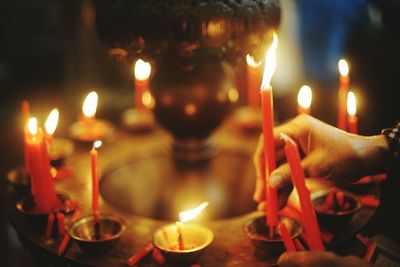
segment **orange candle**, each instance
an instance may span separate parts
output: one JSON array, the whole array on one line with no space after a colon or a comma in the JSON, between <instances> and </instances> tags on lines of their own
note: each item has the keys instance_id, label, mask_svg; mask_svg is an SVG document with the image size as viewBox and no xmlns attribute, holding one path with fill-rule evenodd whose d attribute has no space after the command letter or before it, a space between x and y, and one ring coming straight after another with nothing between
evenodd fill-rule
<instances>
[{"instance_id":1,"label":"orange candle","mask_svg":"<svg viewBox=\"0 0 400 267\"><path fill-rule=\"evenodd\" d=\"M35 199L36 207L38 212L49 213L55 208L57 208L61 204L57 197L53 179L50 172L50 162L48 157L46 145L44 141L43 132L40 128L38 130L36 118L31 118L28 123L28 131L25 138L27 150L31 180L31 184Z\"/></svg>"},{"instance_id":2,"label":"orange candle","mask_svg":"<svg viewBox=\"0 0 400 267\"><path fill-rule=\"evenodd\" d=\"M292 252L296 251L296 248L288 230L285 224L286 223L281 222L279 225L279 230L287 252Z\"/></svg>"},{"instance_id":3,"label":"orange candle","mask_svg":"<svg viewBox=\"0 0 400 267\"><path fill-rule=\"evenodd\" d=\"M340 80L338 94L338 122L337 127L345 131L347 130L347 120L346 105L346 101L349 85L350 80L349 77L349 67L347 62L343 59L340 59L338 65L340 76Z\"/></svg>"},{"instance_id":4,"label":"orange candle","mask_svg":"<svg viewBox=\"0 0 400 267\"><path fill-rule=\"evenodd\" d=\"M134 67L134 75L135 97L135 104L136 108L141 109L145 108L144 104L143 103L143 94L149 90L149 79L151 72L151 67L150 63L146 62L141 59L138 59L135 64Z\"/></svg>"},{"instance_id":5,"label":"orange candle","mask_svg":"<svg viewBox=\"0 0 400 267\"><path fill-rule=\"evenodd\" d=\"M96 149L100 147L102 143L101 141L98 141L94 142L93 147L90 152L91 162L92 183L92 213L95 219L98 220L100 216L99 207L99 188L98 169L97 165L98 157L98 153Z\"/></svg>"},{"instance_id":6,"label":"orange candle","mask_svg":"<svg viewBox=\"0 0 400 267\"><path fill-rule=\"evenodd\" d=\"M266 55L265 68L261 88L262 118L264 145L265 167L266 165L265 180L267 197L266 201L267 225L270 227L271 231L278 225L278 205L277 190L269 186L269 180L271 172L276 168L275 151L275 147L273 131L274 123L273 103L272 88L270 84L271 79L276 67L276 60L275 55L278 42L278 36L274 33L272 44Z\"/></svg>"},{"instance_id":7,"label":"orange candle","mask_svg":"<svg viewBox=\"0 0 400 267\"><path fill-rule=\"evenodd\" d=\"M248 54L246 55L247 69L247 82L248 106L252 107L259 108L260 104L260 95L256 91L260 88L262 71L262 62L257 62L255 61L253 56L252 56Z\"/></svg>"},{"instance_id":8,"label":"orange candle","mask_svg":"<svg viewBox=\"0 0 400 267\"><path fill-rule=\"evenodd\" d=\"M347 121L348 127L348 131L351 133L357 134L358 132L358 119L356 115L357 108L356 107L356 99L355 94L351 91L349 91L347 97L347 110L348 116Z\"/></svg>"},{"instance_id":9,"label":"orange candle","mask_svg":"<svg viewBox=\"0 0 400 267\"><path fill-rule=\"evenodd\" d=\"M308 244L311 250L325 250L322 242L321 234L314 209L311 202L310 193L305 183L305 178L304 173L301 166L301 161L297 145L291 138L286 135L282 134L281 136L285 141L285 152L288 163L290 168L292 179L293 184L296 189L300 202L301 211L302 215L302 219Z\"/></svg>"},{"instance_id":10,"label":"orange candle","mask_svg":"<svg viewBox=\"0 0 400 267\"><path fill-rule=\"evenodd\" d=\"M307 85L303 85L300 89L298 95L297 102L298 100L298 113L300 114L304 113L305 114L310 114L311 112L312 95L312 91L310 87Z\"/></svg>"}]
</instances>

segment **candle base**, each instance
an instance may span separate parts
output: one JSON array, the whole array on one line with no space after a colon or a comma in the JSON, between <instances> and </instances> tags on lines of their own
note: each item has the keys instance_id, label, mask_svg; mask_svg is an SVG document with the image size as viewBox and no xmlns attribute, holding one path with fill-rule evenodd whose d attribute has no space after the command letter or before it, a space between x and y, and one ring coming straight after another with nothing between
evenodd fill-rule
<instances>
[{"instance_id":1,"label":"candle base","mask_svg":"<svg viewBox=\"0 0 400 267\"><path fill-rule=\"evenodd\" d=\"M179 247L179 238L176 224L171 224L163 226L156 231L153 236L153 243L156 248L160 250L167 262L178 263L184 263L188 264L197 262L206 248L211 244L214 238L213 232L207 227L201 225L190 223L182 224L180 228L185 247L182 251Z\"/></svg>"},{"instance_id":2,"label":"candle base","mask_svg":"<svg viewBox=\"0 0 400 267\"><path fill-rule=\"evenodd\" d=\"M136 132L144 132L149 131L154 129L156 125L155 119L153 114L150 110L146 109L142 109L133 108L126 110L122 115L122 123L125 128Z\"/></svg>"},{"instance_id":3,"label":"candle base","mask_svg":"<svg viewBox=\"0 0 400 267\"><path fill-rule=\"evenodd\" d=\"M30 178L29 174L25 171L25 167L24 166L20 166L13 169L6 174L8 183L12 185L17 194L22 195L26 195L30 194L31 188Z\"/></svg>"},{"instance_id":4,"label":"candle base","mask_svg":"<svg viewBox=\"0 0 400 267\"><path fill-rule=\"evenodd\" d=\"M252 132L258 132L261 130L262 124L262 118L261 109L259 108L248 106L238 108L233 115L233 119L236 125L242 130Z\"/></svg>"},{"instance_id":5,"label":"candle base","mask_svg":"<svg viewBox=\"0 0 400 267\"><path fill-rule=\"evenodd\" d=\"M108 251L115 246L125 230L125 225L122 220L117 217L113 215L104 214L100 214L98 221L91 215L86 216L79 219L75 221L69 226L68 233L71 238L76 241L79 247L85 252L94 254L103 253Z\"/></svg>"},{"instance_id":6,"label":"candle base","mask_svg":"<svg viewBox=\"0 0 400 267\"><path fill-rule=\"evenodd\" d=\"M280 234L276 231L275 235L272 238L269 236L270 230L268 225L266 225L266 219L265 214L251 219L244 224L244 230L247 235L254 246L258 252L263 252L263 257L269 260L277 259L285 250L284 244ZM296 239L303 233L303 229L300 223L296 220L288 217L280 216L278 221L285 223L292 239Z\"/></svg>"},{"instance_id":7,"label":"candle base","mask_svg":"<svg viewBox=\"0 0 400 267\"><path fill-rule=\"evenodd\" d=\"M67 139L61 138L54 138L56 139L52 139L48 146L48 150L49 156L51 163L52 166L57 167L55 168L60 167L64 165L64 160L72 155L74 150L74 146L73 142Z\"/></svg>"},{"instance_id":8,"label":"candle base","mask_svg":"<svg viewBox=\"0 0 400 267\"><path fill-rule=\"evenodd\" d=\"M84 142L93 142L97 140L107 140L112 138L114 134L114 129L113 125L109 122L104 120L95 120L91 121L79 121L72 124L69 130L70 135L73 140Z\"/></svg>"}]
</instances>

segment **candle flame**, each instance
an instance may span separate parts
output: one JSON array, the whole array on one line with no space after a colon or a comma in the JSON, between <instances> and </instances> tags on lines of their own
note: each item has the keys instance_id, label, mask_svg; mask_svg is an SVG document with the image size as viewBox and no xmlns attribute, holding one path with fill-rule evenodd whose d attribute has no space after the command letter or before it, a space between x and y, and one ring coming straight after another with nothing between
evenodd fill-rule
<instances>
[{"instance_id":1,"label":"candle flame","mask_svg":"<svg viewBox=\"0 0 400 267\"><path fill-rule=\"evenodd\" d=\"M96 149L100 148L102 144L102 141L98 140L93 143L93 148Z\"/></svg>"},{"instance_id":2,"label":"candle flame","mask_svg":"<svg viewBox=\"0 0 400 267\"><path fill-rule=\"evenodd\" d=\"M249 66L253 68L257 68L261 66L262 62L263 61L260 61L256 62L253 56L249 54L247 54L246 57L246 61Z\"/></svg>"},{"instance_id":3,"label":"candle flame","mask_svg":"<svg viewBox=\"0 0 400 267\"><path fill-rule=\"evenodd\" d=\"M53 135L57 127L58 122L59 118L59 110L56 108L55 107L50 113L46 121L45 122L45 129L47 134L49 135Z\"/></svg>"},{"instance_id":4,"label":"candle flame","mask_svg":"<svg viewBox=\"0 0 400 267\"><path fill-rule=\"evenodd\" d=\"M356 114L356 99L355 94L351 91L349 91L347 97L347 109L349 116L355 116Z\"/></svg>"},{"instance_id":5,"label":"candle flame","mask_svg":"<svg viewBox=\"0 0 400 267\"><path fill-rule=\"evenodd\" d=\"M265 67L262 81L261 90L265 90L269 88L270 86L270 82L272 78L272 76L276 68L276 51L278 43L278 38L275 32L273 35L273 40L271 45L266 54L265 61Z\"/></svg>"},{"instance_id":6,"label":"candle flame","mask_svg":"<svg viewBox=\"0 0 400 267\"><path fill-rule=\"evenodd\" d=\"M87 95L85 99L82 107L82 111L85 117L90 118L94 116L96 112L97 109L98 95L94 90Z\"/></svg>"},{"instance_id":7,"label":"candle flame","mask_svg":"<svg viewBox=\"0 0 400 267\"><path fill-rule=\"evenodd\" d=\"M204 202L197 207L191 210L184 211L179 213L179 218L180 222L184 223L188 222L194 218L199 214L208 206L209 202Z\"/></svg>"},{"instance_id":8,"label":"candle flame","mask_svg":"<svg viewBox=\"0 0 400 267\"><path fill-rule=\"evenodd\" d=\"M151 67L150 63L147 62L142 60L143 59L138 59L135 64L134 67L134 74L136 79L139 80L145 80L149 78L151 71Z\"/></svg>"},{"instance_id":9,"label":"candle flame","mask_svg":"<svg viewBox=\"0 0 400 267\"><path fill-rule=\"evenodd\" d=\"M297 101L299 106L304 109L309 109L311 105L312 101L312 92L311 88L307 85L303 85L300 89L298 95Z\"/></svg>"},{"instance_id":10,"label":"candle flame","mask_svg":"<svg viewBox=\"0 0 400 267\"><path fill-rule=\"evenodd\" d=\"M38 123L36 118L34 117L33 117L28 120L28 130L31 135L36 135L38 132L38 126L37 128Z\"/></svg>"},{"instance_id":11,"label":"candle flame","mask_svg":"<svg viewBox=\"0 0 400 267\"><path fill-rule=\"evenodd\" d=\"M346 60L342 59L340 59L338 63L339 72L341 76L346 76L344 77L348 76L349 72L349 66Z\"/></svg>"}]
</instances>

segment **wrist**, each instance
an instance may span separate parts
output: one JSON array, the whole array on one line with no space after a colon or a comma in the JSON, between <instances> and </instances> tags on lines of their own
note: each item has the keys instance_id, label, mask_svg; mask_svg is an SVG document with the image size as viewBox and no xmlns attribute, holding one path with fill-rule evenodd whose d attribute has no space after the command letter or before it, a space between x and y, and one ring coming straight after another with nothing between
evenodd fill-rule
<instances>
[{"instance_id":1,"label":"wrist","mask_svg":"<svg viewBox=\"0 0 400 267\"><path fill-rule=\"evenodd\" d=\"M363 145L365 149L362 150L365 155L361 155L363 159L363 163L364 169L367 172L366 175L370 175L374 174L383 173L390 171L393 167L395 163L395 159L394 155L391 151L387 140L385 136L381 134L382 135L378 135L367 137L363 137Z\"/></svg>"}]
</instances>

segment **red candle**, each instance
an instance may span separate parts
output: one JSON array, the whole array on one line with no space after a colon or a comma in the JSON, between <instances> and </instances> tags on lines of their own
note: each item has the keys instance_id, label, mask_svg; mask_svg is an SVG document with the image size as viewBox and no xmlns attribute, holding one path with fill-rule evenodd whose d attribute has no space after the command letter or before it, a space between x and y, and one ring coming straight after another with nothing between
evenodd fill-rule
<instances>
[{"instance_id":1,"label":"red candle","mask_svg":"<svg viewBox=\"0 0 400 267\"><path fill-rule=\"evenodd\" d=\"M347 121L348 127L348 131L351 133L357 134L358 132L358 119L356 115L356 100L355 95L351 90L347 95L347 107L348 117Z\"/></svg>"},{"instance_id":2,"label":"red candle","mask_svg":"<svg viewBox=\"0 0 400 267\"><path fill-rule=\"evenodd\" d=\"M53 213L49 213L48 215L48 219L46 228L45 235L46 238L50 238L51 236L52 231L54 223L54 221L55 217Z\"/></svg>"},{"instance_id":3,"label":"red candle","mask_svg":"<svg viewBox=\"0 0 400 267\"><path fill-rule=\"evenodd\" d=\"M63 238L65 233L65 217L63 213L59 212L58 211L56 215L57 219L58 229L58 234L59 238Z\"/></svg>"},{"instance_id":4,"label":"red candle","mask_svg":"<svg viewBox=\"0 0 400 267\"><path fill-rule=\"evenodd\" d=\"M311 202L310 193L305 183L305 178L304 173L301 166L301 161L299 153L297 144L289 137L283 134L281 135L285 142L285 152L287 160L289 164L290 169L294 186L295 187L300 201L300 205L302 214L302 219L308 243L311 250L322 250L324 249L321 237L321 235L314 209Z\"/></svg>"},{"instance_id":5,"label":"red candle","mask_svg":"<svg viewBox=\"0 0 400 267\"><path fill-rule=\"evenodd\" d=\"M154 247L152 243L150 241L146 246L136 253L129 258L127 262L129 266L133 266L137 264L143 258L148 254L153 251Z\"/></svg>"},{"instance_id":6,"label":"red candle","mask_svg":"<svg viewBox=\"0 0 400 267\"><path fill-rule=\"evenodd\" d=\"M98 153L96 149L100 147L102 143L101 141L96 141L93 143L93 147L90 152L91 162L92 183L92 213L95 219L98 220L100 216L99 207L99 188L98 169L97 165L98 157Z\"/></svg>"},{"instance_id":7,"label":"red candle","mask_svg":"<svg viewBox=\"0 0 400 267\"><path fill-rule=\"evenodd\" d=\"M255 61L253 56L252 56L248 54L246 55L247 69L247 82L248 106L252 107L259 108L260 104L260 95L256 91L260 88L262 71L261 64L263 62L257 62Z\"/></svg>"},{"instance_id":8,"label":"red candle","mask_svg":"<svg viewBox=\"0 0 400 267\"><path fill-rule=\"evenodd\" d=\"M281 222L279 225L279 230L287 252L292 252L296 251L296 247L295 246L288 230L285 224L286 223Z\"/></svg>"},{"instance_id":9,"label":"red candle","mask_svg":"<svg viewBox=\"0 0 400 267\"><path fill-rule=\"evenodd\" d=\"M64 253L67 246L70 240L70 236L67 234L65 235L64 235L63 239L58 249L58 254L59 256L63 254ZM75 222L73 221L77 220L80 215L80 209L77 209L72 216L70 222Z\"/></svg>"},{"instance_id":10,"label":"red candle","mask_svg":"<svg viewBox=\"0 0 400 267\"><path fill-rule=\"evenodd\" d=\"M300 89L298 95L297 102L298 100L298 113L300 114L304 113L305 114L310 114L311 112L311 108L312 96L312 92L311 88L307 85L303 85Z\"/></svg>"},{"instance_id":11,"label":"red candle","mask_svg":"<svg viewBox=\"0 0 400 267\"><path fill-rule=\"evenodd\" d=\"M144 61L140 59L138 59L135 64L134 67L134 75L135 97L135 104L136 108L141 109L145 108L143 101L143 97L144 93L148 91L149 87L149 79L151 71L151 65L147 62Z\"/></svg>"},{"instance_id":12,"label":"red candle","mask_svg":"<svg viewBox=\"0 0 400 267\"><path fill-rule=\"evenodd\" d=\"M345 131L347 130L347 120L346 105L346 101L349 84L350 79L349 78L349 67L346 61L347 60L341 59L338 64L340 75L340 83L338 93L338 122L337 127Z\"/></svg>"},{"instance_id":13,"label":"red candle","mask_svg":"<svg viewBox=\"0 0 400 267\"><path fill-rule=\"evenodd\" d=\"M266 55L265 68L261 88L262 118L264 145L264 153L266 170L265 173L265 180L267 197L266 201L267 225L270 227L271 231L278 225L278 205L277 190L269 186L269 180L271 172L276 168L275 153L275 147L273 131L274 123L272 88L270 84L271 79L276 67L276 60L275 55L278 39L276 34L274 32L273 42Z\"/></svg>"},{"instance_id":14,"label":"red candle","mask_svg":"<svg viewBox=\"0 0 400 267\"><path fill-rule=\"evenodd\" d=\"M40 128L38 130L36 118L31 118L28 123L28 131L25 138L29 163L31 182L34 194L36 206L38 212L49 213L55 208L59 207L60 203L57 197L53 179L50 172L50 163L46 145L44 141L43 132Z\"/></svg>"}]
</instances>

